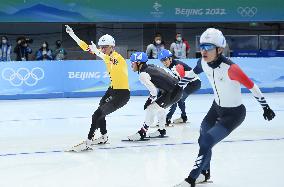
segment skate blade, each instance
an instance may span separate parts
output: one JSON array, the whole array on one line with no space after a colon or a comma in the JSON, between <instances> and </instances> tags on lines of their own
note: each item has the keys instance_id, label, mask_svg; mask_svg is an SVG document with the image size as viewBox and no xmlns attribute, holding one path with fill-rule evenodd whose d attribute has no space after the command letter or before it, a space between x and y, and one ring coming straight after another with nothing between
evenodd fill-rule
<instances>
[{"instance_id":1,"label":"skate blade","mask_svg":"<svg viewBox=\"0 0 284 187\"><path fill-rule=\"evenodd\" d=\"M91 146L99 146L111 144L108 142L104 143L94 144L91 144Z\"/></svg>"},{"instance_id":2,"label":"skate blade","mask_svg":"<svg viewBox=\"0 0 284 187\"><path fill-rule=\"evenodd\" d=\"M124 139L120 141L124 142L143 142L151 140L149 138L145 138L143 139L138 140L134 140Z\"/></svg>"},{"instance_id":3,"label":"skate blade","mask_svg":"<svg viewBox=\"0 0 284 187\"><path fill-rule=\"evenodd\" d=\"M181 126L185 126L190 124L190 122L187 122L183 123L172 123L168 125L164 126L167 128L170 127ZM159 128L159 126L158 125L154 126L156 125L150 127L153 128Z\"/></svg>"},{"instance_id":4,"label":"skate blade","mask_svg":"<svg viewBox=\"0 0 284 187\"><path fill-rule=\"evenodd\" d=\"M158 139L169 138L169 136L158 136L154 137L148 137L146 138L155 139L155 138Z\"/></svg>"},{"instance_id":5,"label":"skate blade","mask_svg":"<svg viewBox=\"0 0 284 187\"><path fill-rule=\"evenodd\" d=\"M71 149L67 149L63 151L65 152L76 153L84 152L93 151L93 150L94 149L90 148L84 150L78 151L72 148Z\"/></svg>"},{"instance_id":6,"label":"skate blade","mask_svg":"<svg viewBox=\"0 0 284 187\"><path fill-rule=\"evenodd\" d=\"M213 182L212 180L208 180L208 181L196 183L198 185L202 185L214 183Z\"/></svg>"},{"instance_id":7,"label":"skate blade","mask_svg":"<svg viewBox=\"0 0 284 187\"><path fill-rule=\"evenodd\" d=\"M170 124L177 125L183 125L190 124L190 122L182 122L174 123L174 122Z\"/></svg>"}]
</instances>

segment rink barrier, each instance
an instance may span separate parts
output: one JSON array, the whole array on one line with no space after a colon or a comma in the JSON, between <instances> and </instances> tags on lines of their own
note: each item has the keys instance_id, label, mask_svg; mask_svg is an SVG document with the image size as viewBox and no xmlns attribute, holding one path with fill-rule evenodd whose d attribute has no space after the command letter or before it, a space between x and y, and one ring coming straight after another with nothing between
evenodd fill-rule
<instances>
[{"instance_id":1,"label":"rink barrier","mask_svg":"<svg viewBox=\"0 0 284 187\"><path fill-rule=\"evenodd\" d=\"M146 144L132 145L124 146L104 147L100 147L104 145L95 146L94 149L95 150L112 150L121 149L138 148L157 147L173 146L186 145L196 145L199 143L195 142L182 142L180 143L175 143L155 144ZM13 156L30 155L48 154L59 153L69 153L62 150L55 150L51 151L42 151L30 152L10 153L4 153L0 154L0 157L9 157ZM272 141L280 141L284 140L284 137L280 138L271 138L255 139L251 139L231 140L226 140L219 142L222 143L230 143L249 142L253 142ZM129 142L129 144L132 144L136 142L134 142ZM88 151L91 152L93 151Z\"/></svg>"},{"instance_id":2,"label":"rink barrier","mask_svg":"<svg viewBox=\"0 0 284 187\"><path fill-rule=\"evenodd\" d=\"M102 96L105 92L109 85L109 79L104 62L101 60L68 60L64 61L41 61L19 62L0 62L0 99L32 99L55 98L69 98L92 97ZM231 58L233 62L239 65L243 70L260 88L264 92L284 92L284 57L275 57L273 58ZM129 61L127 60L129 71L128 70L131 95L140 96L144 96L149 94L145 86L140 83L137 73L132 72ZM202 94L214 93L207 79L203 72L200 76L202 81L202 85L200 90L195 93ZM197 59L184 59L183 62L187 63L190 67L195 67ZM155 64L161 67L164 67L158 60L150 59L149 63ZM242 88L242 92L249 92L247 88Z\"/></svg>"}]
</instances>

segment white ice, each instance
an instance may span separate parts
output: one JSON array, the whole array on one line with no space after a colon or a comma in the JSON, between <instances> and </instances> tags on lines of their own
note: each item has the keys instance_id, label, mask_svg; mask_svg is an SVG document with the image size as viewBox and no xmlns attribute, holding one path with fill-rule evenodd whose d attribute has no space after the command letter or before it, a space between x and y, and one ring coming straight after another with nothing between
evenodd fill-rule
<instances>
[{"instance_id":1,"label":"white ice","mask_svg":"<svg viewBox=\"0 0 284 187\"><path fill-rule=\"evenodd\" d=\"M124 107L107 117L107 127L110 140L110 144L95 147L95 151L80 153L67 153L62 151L80 142L86 138L90 125L92 112L98 107L99 98L57 99L29 100L0 101L0 187L7 187L152 187L170 187L182 181L189 173L193 165L198 152L198 140L200 123L211 105L213 97L212 95L191 95L187 101L187 112L191 123L185 126L167 127L169 138L136 143L120 142L128 136L134 133L141 127L144 117L143 107L146 97L132 97L128 104ZM233 142L221 142L214 147L211 168L211 176L214 183L201 186L216 187L284 187L283 177L284 159L284 93L265 94L269 104L276 114L276 118L269 122L265 121L262 116L262 109L251 94L243 94L243 100L247 110L247 115L243 124L224 140L233 140ZM179 117L179 108L174 117Z\"/></svg>"}]
</instances>

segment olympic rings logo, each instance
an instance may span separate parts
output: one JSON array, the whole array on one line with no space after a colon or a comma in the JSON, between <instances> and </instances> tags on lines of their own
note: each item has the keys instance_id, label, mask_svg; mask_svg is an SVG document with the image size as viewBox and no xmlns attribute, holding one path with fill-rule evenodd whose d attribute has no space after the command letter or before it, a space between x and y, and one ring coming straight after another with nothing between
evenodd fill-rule
<instances>
[{"instance_id":1,"label":"olympic rings logo","mask_svg":"<svg viewBox=\"0 0 284 187\"><path fill-rule=\"evenodd\" d=\"M10 68L4 68L2 71L2 78L7 81L9 81L12 86L18 87L24 85L24 84L28 86L35 86L38 82L38 81L43 79L44 77L44 72L42 68L36 67L37 68L33 68L30 72L30 70L26 68L19 68L16 72L14 69Z\"/></svg>"},{"instance_id":2,"label":"olympic rings logo","mask_svg":"<svg viewBox=\"0 0 284 187\"><path fill-rule=\"evenodd\" d=\"M241 16L246 17L252 17L256 15L257 13L257 8L255 7L238 7L237 11Z\"/></svg>"}]
</instances>

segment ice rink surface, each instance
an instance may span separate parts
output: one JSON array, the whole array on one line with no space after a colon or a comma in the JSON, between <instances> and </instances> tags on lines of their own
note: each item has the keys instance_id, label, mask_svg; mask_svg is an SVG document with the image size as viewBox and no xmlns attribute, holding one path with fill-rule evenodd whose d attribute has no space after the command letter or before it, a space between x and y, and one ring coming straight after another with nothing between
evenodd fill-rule
<instances>
[{"instance_id":1,"label":"ice rink surface","mask_svg":"<svg viewBox=\"0 0 284 187\"><path fill-rule=\"evenodd\" d=\"M182 181L189 173L193 165L198 152L198 140L200 123L211 105L213 100L213 95L191 95L187 101L187 112L190 121L190 125L181 125L167 128L168 139L156 139L145 142L121 142L121 140L134 133L141 127L145 113L142 108L147 97L132 97L128 104L124 107L107 117L107 127L110 140L110 144L98 146L91 152L75 153L67 153L62 151L86 139L90 127L91 115L97 107L100 98L56 99L30 100L0 101L0 187L170 187ZM211 165L211 178L214 184L196 185L202 187L284 187L283 177L284 159L284 93L265 94L268 102L276 114L275 119L269 122L265 121L262 116L263 111L251 94L243 94L243 101L247 109L247 115L243 124L224 140L213 148L213 155ZM179 117L179 108L174 117Z\"/></svg>"}]
</instances>

